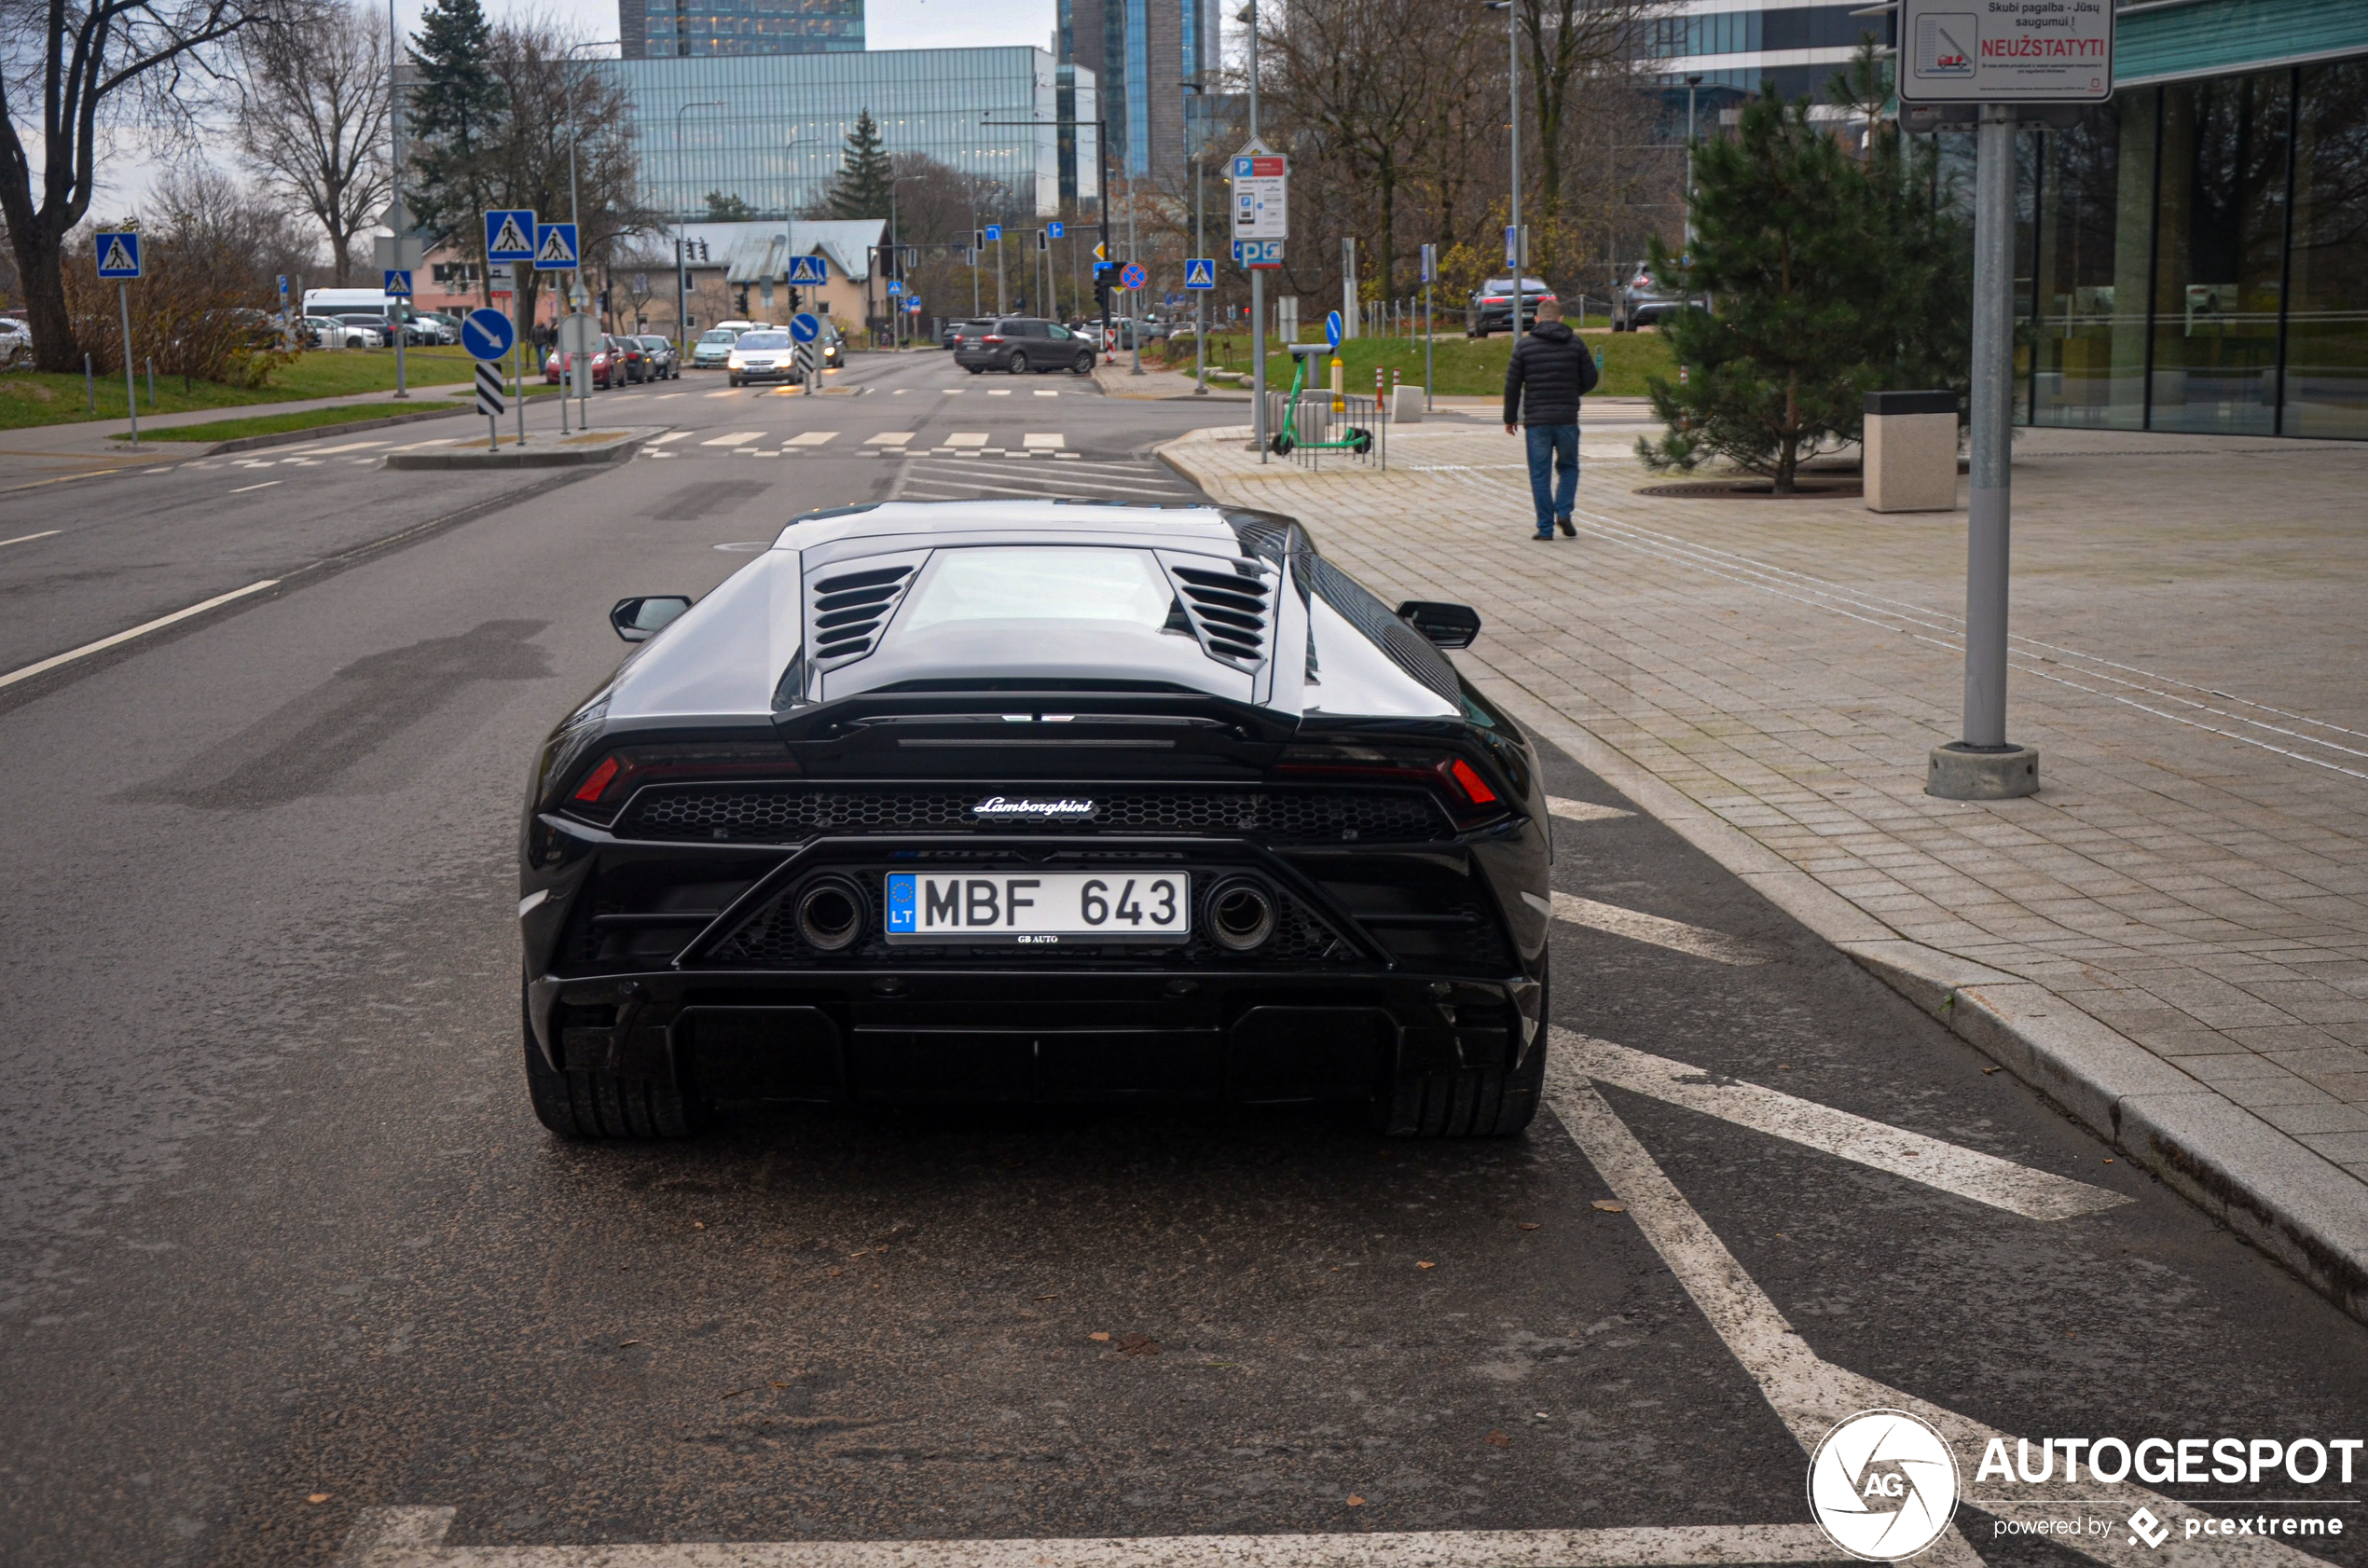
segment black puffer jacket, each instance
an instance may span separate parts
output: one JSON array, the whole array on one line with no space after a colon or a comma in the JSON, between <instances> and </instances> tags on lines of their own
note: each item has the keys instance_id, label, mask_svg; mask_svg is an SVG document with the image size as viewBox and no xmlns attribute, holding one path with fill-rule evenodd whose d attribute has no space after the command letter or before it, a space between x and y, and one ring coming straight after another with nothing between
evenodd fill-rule
<instances>
[{"instance_id":1,"label":"black puffer jacket","mask_svg":"<svg viewBox=\"0 0 2368 1568\"><path fill-rule=\"evenodd\" d=\"M1598 376L1591 352L1563 321L1538 323L1516 347L1509 360L1505 386L1505 424L1524 423L1531 426L1574 424L1578 420L1580 398L1596 385Z\"/></svg>"}]
</instances>

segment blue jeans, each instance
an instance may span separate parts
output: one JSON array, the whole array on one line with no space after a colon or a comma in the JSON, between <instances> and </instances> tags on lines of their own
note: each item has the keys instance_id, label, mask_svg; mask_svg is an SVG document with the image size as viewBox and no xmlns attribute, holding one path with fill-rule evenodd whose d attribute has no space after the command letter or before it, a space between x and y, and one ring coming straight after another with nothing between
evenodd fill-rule
<instances>
[{"instance_id":1,"label":"blue jeans","mask_svg":"<svg viewBox=\"0 0 2368 1568\"><path fill-rule=\"evenodd\" d=\"M1570 516L1575 505L1579 472L1578 426L1575 423L1563 425L1531 425L1524 428L1530 478L1536 513L1536 530L1541 536L1552 534L1557 519Z\"/></svg>"}]
</instances>

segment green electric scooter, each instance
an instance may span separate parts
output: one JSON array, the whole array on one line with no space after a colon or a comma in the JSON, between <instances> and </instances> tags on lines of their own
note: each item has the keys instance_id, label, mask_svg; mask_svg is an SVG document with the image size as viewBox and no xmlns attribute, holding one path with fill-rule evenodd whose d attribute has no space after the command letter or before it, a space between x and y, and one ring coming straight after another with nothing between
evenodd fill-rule
<instances>
[{"instance_id":1,"label":"green electric scooter","mask_svg":"<svg viewBox=\"0 0 2368 1568\"><path fill-rule=\"evenodd\" d=\"M1343 450L1361 455L1370 452L1373 445L1372 432L1359 427L1346 427L1342 439L1307 443L1297 438L1296 418L1308 367L1316 357L1333 352L1334 344L1292 344L1287 346L1294 360L1294 372L1282 428L1270 439L1270 448L1275 456L1286 456L1297 449L1318 450Z\"/></svg>"}]
</instances>

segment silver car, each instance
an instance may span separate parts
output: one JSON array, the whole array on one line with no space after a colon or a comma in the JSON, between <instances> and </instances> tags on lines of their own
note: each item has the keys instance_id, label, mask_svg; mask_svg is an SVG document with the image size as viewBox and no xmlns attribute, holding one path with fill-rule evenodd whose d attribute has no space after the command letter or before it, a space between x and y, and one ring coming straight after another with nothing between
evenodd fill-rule
<instances>
[{"instance_id":1,"label":"silver car","mask_svg":"<svg viewBox=\"0 0 2368 1568\"><path fill-rule=\"evenodd\" d=\"M690 362L692 368L713 369L725 368L739 333L726 328L715 328L704 333L693 347Z\"/></svg>"},{"instance_id":2,"label":"silver car","mask_svg":"<svg viewBox=\"0 0 2368 1568\"><path fill-rule=\"evenodd\" d=\"M20 318L0 318L0 365L12 368L30 364L34 357L29 328Z\"/></svg>"}]
</instances>

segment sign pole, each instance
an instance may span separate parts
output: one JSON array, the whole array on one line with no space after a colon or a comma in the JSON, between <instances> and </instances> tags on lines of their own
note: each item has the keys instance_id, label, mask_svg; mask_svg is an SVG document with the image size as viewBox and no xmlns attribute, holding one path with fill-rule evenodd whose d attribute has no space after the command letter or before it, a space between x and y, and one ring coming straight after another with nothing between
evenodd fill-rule
<instances>
[{"instance_id":1,"label":"sign pole","mask_svg":"<svg viewBox=\"0 0 2368 1568\"><path fill-rule=\"evenodd\" d=\"M131 323L128 302L128 282L118 282L124 352L124 370L127 392L127 406L131 420L131 443L135 447L139 445Z\"/></svg>"},{"instance_id":2,"label":"sign pole","mask_svg":"<svg viewBox=\"0 0 2368 1568\"><path fill-rule=\"evenodd\" d=\"M2010 432L2012 387L2014 178L2016 111L2010 104L1985 103L1980 110L1977 151L1971 407L1966 653L1962 744L1968 749L1994 750L2006 747L2006 641L2011 511Z\"/></svg>"},{"instance_id":3,"label":"sign pole","mask_svg":"<svg viewBox=\"0 0 2368 1568\"><path fill-rule=\"evenodd\" d=\"M392 329L393 333L397 373L397 387L392 396L398 398L408 398L409 394L406 389L405 351L406 335L405 314L408 307L403 300L392 301L390 311Z\"/></svg>"}]
</instances>

